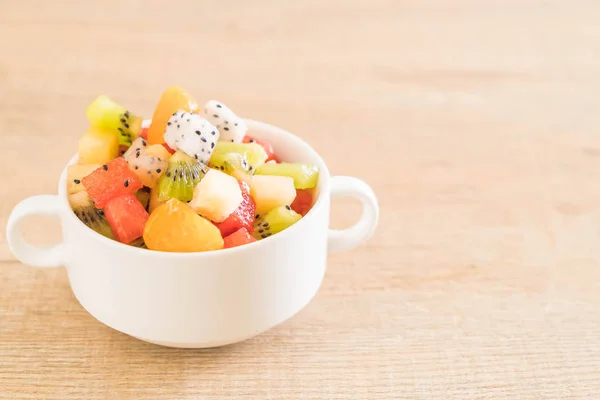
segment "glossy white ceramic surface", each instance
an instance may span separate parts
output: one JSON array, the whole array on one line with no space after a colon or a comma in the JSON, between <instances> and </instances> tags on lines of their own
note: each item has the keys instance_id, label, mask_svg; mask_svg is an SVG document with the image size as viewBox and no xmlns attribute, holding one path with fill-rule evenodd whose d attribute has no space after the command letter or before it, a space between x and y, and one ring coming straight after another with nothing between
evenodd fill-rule
<instances>
[{"instance_id":1,"label":"glossy white ceramic surface","mask_svg":"<svg viewBox=\"0 0 600 400\"><path fill-rule=\"evenodd\" d=\"M259 122L248 120L249 134L272 143L280 157L287 161L317 164L321 170L316 204L305 217L287 230L261 241L236 248L200 253L168 253L151 251L124 245L99 235L84 225L71 211L66 194L66 167L61 177L57 195L43 195L26 199L14 208L7 225L7 237L10 248L19 260L34 267L66 267L73 292L83 307L99 321L117 330L145 341L168 346L192 348L219 346L241 341L266 331L296 314L311 300L319 288L325 273L327 254L350 249L371 236L377 224L379 211L375 195L367 184L355 178L342 176L330 177L327 167L319 155L301 139L282 129ZM64 242L50 249L37 248L27 243L20 234L20 223L26 216L49 215L60 219ZM338 231L328 229L331 196L354 196L364 204L363 212L356 224L347 230Z\"/></svg>"}]
</instances>

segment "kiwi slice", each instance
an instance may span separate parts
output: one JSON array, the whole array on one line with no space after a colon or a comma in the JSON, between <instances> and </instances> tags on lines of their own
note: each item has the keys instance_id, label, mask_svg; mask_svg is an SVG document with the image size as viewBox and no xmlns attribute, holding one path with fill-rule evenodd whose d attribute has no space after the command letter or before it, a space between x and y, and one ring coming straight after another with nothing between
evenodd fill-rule
<instances>
[{"instance_id":1,"label":"kiwi slice","mask_svg":"<svg viewBox=\"0 0 600 400\"><path fill-rule=\"evenodd\" d=\"M253 229L252 236L257 239L263 239L280 232L286 229L301 219L301 215L292 210L290 206L287 205L278 207L270 211L263 216L256 218Z\"/></svg>"},{"instance_id":2,"label":"kiwi slice","mask_svg":"<svg viewBox=\"0 0 600 400\"><path fill-rule=\"evenodd\" d=\"M263 147L255 143L235 143L219 141L216 145L211 156L210 162L210 166L218 169L225 168L225 162L230 162L232 157L229 153L236 153L245 157L247 164L247 168L250 172L262 164L267 160L268 156Z\"/></svg>"},{"instance_id":3,"label":"kiwi slice","mask_svg":"<svg viewBox=\"0 0 600 400\"><path fill-rule=\"evenodd\" d=\"M311 165L299 163L268 163L261 165L257 168L255 173L258 175L266 175L287 176L293 178L295 189L309 189L315 187L318 181L319 173L318 167Z\"/></svg>"},{"instance_id":4,"label":"kiwi slice","mask_svg":"<svg viewBox=\"0 0 600 400\"><path fill-rule=\"evenodd\" d=\"M83 223L98 233L110 239L114 239L114 236L105 216L103 210L96 208L91 198L86 191L81 191L69 196L69 202L74 213Z\"/></svg>"},{"instance_id":5,"label":"kiwi slice","mask_svg":"<svg viewBox=\"0 0 600 400\"><path fill-rule=\"evenodd\" d=\"M223 164L219 168L215 168L221 170L237 179L239 181L243 181L250 185L252 173L254 171L249 171L249 167L246 154L237 153L226 153L223 159Z\"/></svg>"},{"instance_id":6,"label":"kiwi slice","mask_svg":"<svg viewBox=\"0 0 600 400\"><path fill-rule=\"evenodd\" d=\"M182 152L178 151L170 158L168 166L165 172L158 181L157 185L159 201L166 201L172 198L175 198L183 202L188 202L192 200L195 187L208 171L208 167Z\"/></svg>"},{"instance_id":7,"label":"kiwi slice","mask_svg":"<svg viewBox=\"0 0 600 400\"><path fill-rule=\"evenodd\" d=\"M144 187L143 188L137 191L136 196L140 202L147 211L148 207L150 199L150 188Z\"/></svg>"},{"instance_id":8,"label":"kiwi slice","mask_svg":"<svg viewBox=\"0 0 600 400\"><path fill-rule=\"evenodd\" d=\"M142 118L129 112L126 108L104 95L99 95L87 108L85 113L93 127L97 127L116 132L119 134L119 144L123 146L131 146L132 142L140 135L141 130Z\"/></svg>"},{"instance_id":9,"label":"kiwi slice","mask_svg":"<svg viewBox=\"0 0 600 400\"><path fill-rule=\"evenodd\" d=\"M224 154L222 162L218 169L227 173L230 175L236 171L240 171L247 172L249 169L248 159L246 154L240 153L232 153L234 152Z\"/></svg>"}]
</instances>

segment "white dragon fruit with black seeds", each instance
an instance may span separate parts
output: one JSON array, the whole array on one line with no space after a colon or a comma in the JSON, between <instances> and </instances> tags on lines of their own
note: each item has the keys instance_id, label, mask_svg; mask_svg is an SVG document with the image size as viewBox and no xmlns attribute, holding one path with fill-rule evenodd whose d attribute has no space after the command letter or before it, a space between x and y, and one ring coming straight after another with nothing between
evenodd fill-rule
<instances>
[{"instance_id":1,"label":"white dragon fruit with black seeds","mask_svg":"<svg viewBox=\"0 0 600 400\"><path fill-rule=\"evenodd\" d=\"M125 153L123 157L126 161L129 167L136 175L140 180L144 186L151 188L155 187L158 180L162 175L168 166L168 162L169 152L161 145L157 145L149 146L144 139L140 137L134 141L129 149Z\"/></svg>"},{"instance_id":2,"label":"white dragon fruit with black seeds","mask_svg":"<svg viewBox=\"0 0 600 400\"><path fill-rule=\"evenodd\" d=\"M220 141L228 141L236 143L241 143L248 130L246 125L242 118L238 117L232 110L222 103L215 100L211 100L203 106L201 115L211 123L216 126L220 133Z\"/></svg>"},{"instance_id":3,"label":"white dragon fruit with black seeds","mask_svg":"<svg viewBox=\"0 0 600 400\"><path fill-rule=\"evenodd\" d=\"M220 131L207 120L196 114L190 113L183 111L178 111L169 119L164 135L164 140L172 149L179 150L205 164L209 162L211 155L220 136Z\"/></svg>"},{"instance_id":4,"label":"white dragon fruit with black seeds","mask_svg":"<svg viewBox=\"0 0 600 400\"><path fill-rule=\"evenodd\" d=\"M148 145L146 141L143 138L139 137L132 144L123 155L123 158L127 161L131 160L136 153L140 153L144 152Z\"/></svg>"}]
</instances>

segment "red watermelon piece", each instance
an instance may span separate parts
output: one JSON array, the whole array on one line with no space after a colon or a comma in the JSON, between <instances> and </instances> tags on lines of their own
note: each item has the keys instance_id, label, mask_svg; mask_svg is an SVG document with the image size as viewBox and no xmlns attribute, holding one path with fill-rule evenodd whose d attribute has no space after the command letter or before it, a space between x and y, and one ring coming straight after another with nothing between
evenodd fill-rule
<instances>
[{"instance_id":1,"label":"red watermelon piece","mask_svg":"<svg viewBox=\"0 0 600 400\"><path fill-rule=\"evenodd\" d=\"M127 163L122 157L119 157L104 165L82 179L82 183L97 208L104 208L107 203L112 199L120 196L134 193L142 187L141 183L134 173L130 170Z\"/></svg>"},{"instance_id":2,"label":"red watermelon piece","mask_svg":"<svg viewBox=\"0 0 600 400\"><path fill-rule=\"evenodd\" d=\"M255 217L256 205L254 200L250 195L250 190L248 184L242 181L239 181L240 188L242 192L243 201L237 209L224 221L220 223L214 223L220 231L222 236L226 237L235 232L243 228L244 228L251 233Z\"/></svg>"},{"instance_id":3,"label":"red watermelon piece","mask_svg":"<svg viewBox=\"0 0 600 400\"><path fill-rule=\"evenodd\" d=\"M224 248L228 248L235 247L246 244L251 243L257 240L249 234L247 228L241 228L228 236L224 238Z\"/></svg>"},{"instance_id":4,"label":"red watermelon piece","mask_svg":"<svg viewBox=\"0 0 600 400\"><path fill-rule=\"evenodd\" d=\"M313 198L312 189L296 189L296 196L294 200L291 205L292 210L301 215L305 216L312 207L313 202Z\"/></svg>"},{"instance_id":5,"label":"red watermelon piece","mask_svg":"<svg viewBox=\"0 0 600 400\"><path fill-rule=\"evenodd\" d=\"M255 143L261 145L265 151L267 153L268 157L266 161L275 160L273 161L279 162L279 160L274 151L274 149L272 145L266 141L255 138L251 136L246 135L243 139L243 143Z\"/></svg>"},{"instance_id":6,"label":"red watermelon piece","mask_svg":"<svg viewBox=\"0 0 600 400\"><path fill-rule=\"evenodd\" d=\"M123 243L129 243L143 236L145 225L149 217L149 214L134 194L127 194L111 199L106 205L104 209L104 213L116 239Z\"/></svg>"}]
</instances>

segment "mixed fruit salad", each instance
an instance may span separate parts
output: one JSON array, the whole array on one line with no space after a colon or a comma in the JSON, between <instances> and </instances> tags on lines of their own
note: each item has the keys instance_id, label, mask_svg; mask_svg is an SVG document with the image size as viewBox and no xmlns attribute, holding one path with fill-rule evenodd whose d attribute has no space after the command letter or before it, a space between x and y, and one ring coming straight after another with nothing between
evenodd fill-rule
<instances>
[{"instance_id":1,"label":"mixed fruit salad","mask_svg":"<svg viewBox=\"0 0 600 400\"><path fill-rule=\"evenodd\" d=\"M162 95L147 127L143 119L108 97L101 94L85 110L91 126L79 140L78 163L67 168L67 188L70 204L76 216L85 224L98 233L122 243L151 250L171 252L198 252L238 246L267 238L291 226L303 217L312 207L319 171L314 165L280 162L271 144L248 135L246 123L222 102L211 100L202 107L181 87L170 87Z\"/></svg>"}]
</instances>

